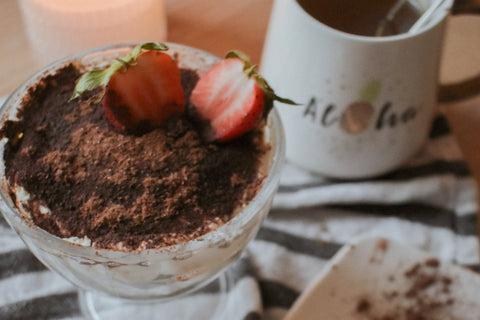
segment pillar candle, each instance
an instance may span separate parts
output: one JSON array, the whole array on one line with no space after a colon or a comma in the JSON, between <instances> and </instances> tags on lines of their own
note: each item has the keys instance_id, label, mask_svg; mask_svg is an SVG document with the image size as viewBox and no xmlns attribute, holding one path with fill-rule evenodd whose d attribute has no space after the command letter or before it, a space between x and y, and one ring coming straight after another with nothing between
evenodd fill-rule
<instances>
[{"instance_id":1,"label":"pillar candle","mask_svg":"<svg viewBox=\"0 0 480 320\"><path fill-rule=\"evenodd\" d=\"M165 41L167 36L167 24L163 0L20 0L20 4L26 33L30 42L34 58L39 64L44 65L58 59L77 52L99 46L117 43L148 41Z\"/></svg>"}]
</instances>

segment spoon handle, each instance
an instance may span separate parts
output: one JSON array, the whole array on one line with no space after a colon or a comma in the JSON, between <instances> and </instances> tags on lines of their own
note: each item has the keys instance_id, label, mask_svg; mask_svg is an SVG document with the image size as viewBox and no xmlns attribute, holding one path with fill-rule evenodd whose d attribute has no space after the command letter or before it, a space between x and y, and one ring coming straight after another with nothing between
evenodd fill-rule
<instances>
[{"instance_id":1,"label":"spoon handle","mask_svg":"<svg viewBox=\"0 0 480 320\"><path fill-rule=\"evenodd\" d=\"M396 2L390 9L387 13L384 19L382 19L378 25L376 30L375 32L375 36L382 36L387 25L392 22L395 17L395 16L400 9L404 6L407 1L408 0L397 0Z\"/></svg>"},{"instance_id":2,"label":"spoon handle","mask_svg":"<svg viewBox=\"0 0 480 320\"><path fill-rule=\"evenodd\" d=\"M411 27L408 32L409 33L415 33L419 31L431 17L436 11L444 1L445 0L435 0L433 3L422 15Z\"/></svg>"}]
</instances>

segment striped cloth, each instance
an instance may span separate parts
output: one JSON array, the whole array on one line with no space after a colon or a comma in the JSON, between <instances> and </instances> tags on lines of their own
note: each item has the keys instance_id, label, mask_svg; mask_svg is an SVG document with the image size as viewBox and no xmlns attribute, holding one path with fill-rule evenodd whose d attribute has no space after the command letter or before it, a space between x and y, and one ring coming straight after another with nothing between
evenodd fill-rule
<instances>
[{"instance_id":1,"label":"striped cloth","mask_svg":"<svg viewBox=\"0 0 480 320\"><path fill-rule=\"evenodd\" d=\"M371 180L350 182L344 181L330 181L309 174L289 164L282 171L281 184L272 210L257 236L241 257L228 271L233 277L234 285L228 296L229 314L222 319L252 320L261 319L281 319L289 308L309 282L344 244L359 236L385 237L407 245L426 250L445 260L478 269L479 262L476 223L476 191L474 182L446 122L444 117L440 115L435 119L428 144L418 156L402 168L385 176ZM25 247L23 243L0 217L0 319L83 319L75 287L44 267ZM204 291L191 300L190 304L203 303L211 293Z\"/></svg>"}]
</instances>

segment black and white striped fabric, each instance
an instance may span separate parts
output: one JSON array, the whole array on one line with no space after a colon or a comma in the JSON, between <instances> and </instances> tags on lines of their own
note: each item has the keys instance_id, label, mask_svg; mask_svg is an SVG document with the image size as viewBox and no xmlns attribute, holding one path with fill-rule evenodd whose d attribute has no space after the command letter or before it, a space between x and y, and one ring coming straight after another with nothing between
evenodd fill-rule
<instances>
[{"instance_id":1,"label":"black and white striped fabric","mask_svg":"<svg viewBox=\"0 0 480 320\"><path fill-rule=\"evenodd\" d=\"M225 319L251 320L260 319L281 319L298 296L311 280L343 245L360 236L385 237L407 245L429 251L442 259L477 269L479 264L476 222L476 191L474 182L444 118L439 115L434 122L429 142L418 156L402 168L385 176L371 180L350 182L344 181L329 181L307 173L287 163L283 170L280 187L274 201L274 206L258 235L239 260L229 270L234 276L235 284L228 297L235 307ZM0 217L0 319L83 319L79 307L76 288L38 262L4 220ZM201 301L202 293L196 296Z\"/></svg>"}]
</instances>

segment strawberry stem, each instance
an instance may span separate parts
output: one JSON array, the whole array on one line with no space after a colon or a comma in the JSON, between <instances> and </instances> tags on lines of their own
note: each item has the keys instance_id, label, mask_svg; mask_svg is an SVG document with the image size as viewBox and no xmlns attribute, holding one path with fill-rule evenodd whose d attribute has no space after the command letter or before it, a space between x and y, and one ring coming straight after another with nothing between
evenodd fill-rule
<instances>
[{"instance_id":1,"label":"strawberry stem","mask_svg":"<svg viewBox=\"0 0 480 320\"><path fill-rule=\"evenodd\" d=\"M136 46L132 51L132 52L121 58L117 58L112 62L108 68L89 71L81 76L77 81L73 94L70 101L79 97L83 92L92 90L99 86L105 87L113 74L123 68L128 68L135 60L142 50L158 50L163 51L168 50L168 46L162 43L149 42ZM99 101L103 98L102 96Z\"/></svg>"},{"instance_id":2,"label":"strawberry stem","mask_svg":"<svg viewBox=\"0 0 480 320\"><path fill-rule=\"evenodd\" d=\"M114 60L118 61L123 64L124 67L127 68L132 64L130 63L129 63L121 58L117 58Z\"/></svg>"},{"instance_id":3,"label":"strawberry stem","mask_svg":"<svg viewBox=\"0 0 480 320\"><path fill-rule=\"evenodd\" d=\"M280 97L276 95L274 91L267 82L260 74L255 71L256 65L252 65L248 56L242 52L238 51L231 51L227 53L226 58L236 58L241 59L244 63L244 68L243 70L248 77L253 77L256 81L265 94L265 99L264 103L265 105L263 114L263 118L266 119L269 113L273 107L273 101L277 101L283 103L293 105L300 105L295 102L289 99Z\"/></svg>"},{"instance_id":4,"label":"strawberry stem","mask_svg":"<svg viewBox=\"0 0 480 320\"><path fill-rule=\"evenodd\" d=\"M238 51L231 51L226 54L226 58L237 58L241 59L244 63L244 70L246 70L250 68L251 66L250 59L247 55L242 52Z\"/></svg>"},{"instance_id":5,"label":"strawberry stem","mask_svg":"<svg viewBox=\"0 0 480 320\"><path fill-rule=\"evenodd\" d=\"M248 78L249 77L253 76L255 73L255 69L257 66L255 65L253 65L248 68L243 71L247 74Z\"/></svg>"}]
</instances>

